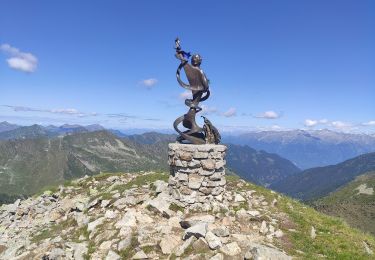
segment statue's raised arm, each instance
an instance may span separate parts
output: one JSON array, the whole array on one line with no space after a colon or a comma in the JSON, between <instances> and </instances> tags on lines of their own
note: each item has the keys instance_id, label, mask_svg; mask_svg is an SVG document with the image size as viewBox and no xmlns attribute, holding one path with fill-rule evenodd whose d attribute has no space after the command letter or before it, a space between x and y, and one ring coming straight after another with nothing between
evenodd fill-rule
<instances>
[{"instance_id":1,"label":"statue's raised arm","mask_svg":"<svg viewBox=\"0 0 375 260\"><path fill-rule=\"evenodd\" d=\"M179 38L176 38L175 43L176 54L175 55L178 60L182 61L177 70L176 75L178 83L184 88L189 90L196 91L207 91L209 87L208 81L204 73L200 67L202 60L201 56L198 54L194 54L191 59L191 64L189 64L188 60L191 56L190 52L186 52L182 50L181 45ZM182 81L181 77L180 72L183 67L188 80L189 84Z\"/></svg>"},{"instance_id":2,"label":"statue's raised arm","mask_svg":"<svg viewBox=\"0 0 375 260\"><path fill-rule=\"evenodd\" d=\"M190 59L191 54L189 53L187 53L181 49L181 43L179 38L176 38L175 43L175 47L176 53L175 55L177 59L181 60L181 62L188 62L189 57Z\"/></svg>"}]
</instances>

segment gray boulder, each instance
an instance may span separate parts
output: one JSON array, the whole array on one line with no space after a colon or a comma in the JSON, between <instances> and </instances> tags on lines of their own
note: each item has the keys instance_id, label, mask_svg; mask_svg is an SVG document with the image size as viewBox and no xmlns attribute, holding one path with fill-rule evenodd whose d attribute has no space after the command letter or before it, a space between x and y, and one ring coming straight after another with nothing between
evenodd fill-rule
<instances>
[{"instance_id":1,"label":"gray boulder","mask_svg":"<svg viewBox=\"0 0 375 260\"><path fill-rule=\"evenodd\" d=\"M185 230L185 232L183 236L184 241L185 240L191 237L191 236L195 236L196 238L205 237L207 232L207 226L208 224L204 222L199 222L201 223L198 223L193 226L192 226Z\"/></svg>"},{"instance_id":2,"label":"gray boulder","mask_svg":"<svg viewBox=\"0 0 375 260\"><path fill-rule=\"evenodd\" d=\"M292 258L283 252L275 248L272 248L264 245L253 243L252 244L249 250L245 255L245 259L248 260L291 260Z\"/></svg>"}]
</instances>

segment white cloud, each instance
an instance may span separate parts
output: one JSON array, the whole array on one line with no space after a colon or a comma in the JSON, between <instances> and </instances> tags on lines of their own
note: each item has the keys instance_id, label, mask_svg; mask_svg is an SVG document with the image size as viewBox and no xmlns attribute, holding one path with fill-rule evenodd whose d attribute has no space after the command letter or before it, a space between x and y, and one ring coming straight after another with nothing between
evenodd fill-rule
<instances>
[{"instance_id":1,"label":"white cloud","mask_svg":"<svg viewBox=\"0 0 375 260\"><path fill-rule=\"evenodd\" d=\"M304 123L305 126L311 128L312 128L319 125L324 125L328 128L334 128L335 130L350 131L357 129L356 125L348 122L338 121L340 120L334 121L330 121L326 119L319 119L321 120L313 119L306 119ZM375 122L374 120L374 124L375 126Z\"/></svg>"},{"instance_id":2,"label":"white cloud","mask_svg":"<svg viewBox=\"0 0 375 260\"><path fill-rule=\"evenodd\" d=\"M371 120L373 121L369 121L361 124L364 126L375 126L375 120Z\"/></svg>"},{"instance_id":3,"label":"white cloud","mask_svg":"<svg viewBox=\"0 0 375 260\"><path fill-rule=\"evenodd\" d=\"M13 111L18 112L39 112L56 114L73 115L75 115L79 117L96 116L99 114L95 112L87 113L85 113L73 108L61 109L42 109L29 107L21 106L3 105L3 106L11 108Z\"/></svg>"},{"instance_id":4,"label":"white cloud","mask_svg":"<svg viewBox=\"0 0 375 260\"><path fill-rule=\"evenodd\" d=\"M329 120L325 119L315 120L317 119L307 119L304 121L304 125L307 127L315 127L315 126L320 124L323 125L329 124Z\"/></svg>"},{"instance_id":5,"label":"white cloud","mask_svg":"<svg viewBox=\"0 0 375 260\"><path fill-rule=\"evenodd\" d=\"M183 92L179 94L179 98L183 100L187 99L191 99L192 98L192 94L191 91L187 91Z\"/></svg>"},{"instance_id":6,"label":"white cloud","mask_svg":"<svg viewBox=\"0 0 375 260\"><path fill-rule=\"evenodd\" d=\"M230 108L225 112L224 111L223 116L227 117L231 117L236 115L236 108L232 108L234 107Z\"/></svg>"},{"instance_id":7,"label":"white cloud","mask_svg":"<svg viewBox=\"0 0 375 260\"><path fill-rule=\"evenodd\" d=\"M255 117L258 118L271 119L275 119L280 118L281 115L277 113L274 111L267 111Z\"/></svg>"},{"instance_id":8,"label":"white cloud","mask_svg":"<svg viewBox=\"0 0 375 260\"><path fill-rule=\"evenodd\" d=\"M11 57L7 59L8 66L13 69L18 70L25 72L33 72L37 69L38 60L33 54L29 53L22 52L18 49L9 45L10 44L4 44L0 45L0 50L1 50L5 53Z\"/></svg>"},{"instance_id":9,"label":"white cloud","mask_svg":"<svg viewBox=\"0 0 375 260\"><path fill-rule=\"evenodd\" d=\"M340 121L333 121L332 123L331 121L331 126L337 129L341 130L351 128L352 125L348 123Z\"/></svg>"},{"instance_id":10,"label":"white cloud","mask_svg":"<svg viewBox=\"0 0 375 260\"><path fill-rule=\"evenodd\" d=\"M277 125L272 125L271 128L273 130L280 130L283 128L281 126Z\"/></svg>"},{"instance_id":11,"label":"white cloud","mask_svg":"<svg viewBox=\"0 0 375 260\"><path fill-rule=\"evenodd\" d=\"M310 127L316 126L318 123L318 121L316 120L306 119L304 123L305 126Z\"/></svg>"},{"instance_id":12,"label":"white cloud","mask_svg":"<svg viewBox=\"0 0 375 260\"><path fill-rule=\"evenodd\" d=\"M146 79L141 81L140 84L147 88L147 89L151 89L153 87L157 84L158 80L154 78L149 78L151 79Z\"/></svg>"},{"instance_id":13,"label":"white cloud","mask_svg":"<svg viewBox=\"0 0 375 260\"><path fill-rule=\"evenodd\" d=\"M215 113L219 112L218 111L216 107L210 107L206 105L201 105L202 111L201 110L202 115L207 115Z\"/></svg>"},{"instance_id":14,"label":"white cloud","mask_svg":"<svg viewBox=\"0 0 375 260\"><path fill-rule=\"evenodd\" d=\"M81 113L76 109L70 108L66 109L56 109L50 110L51 113L66 114L76 115L77 114L83 114Z\"/></svg>"}]
</instances>

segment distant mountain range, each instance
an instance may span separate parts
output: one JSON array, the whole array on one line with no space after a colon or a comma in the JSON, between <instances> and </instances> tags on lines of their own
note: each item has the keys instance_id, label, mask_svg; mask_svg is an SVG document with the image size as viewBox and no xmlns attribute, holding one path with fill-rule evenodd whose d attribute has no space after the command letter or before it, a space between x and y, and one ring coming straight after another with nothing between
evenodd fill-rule
<instances>
[{"instance_id":1,"label":"distant mountain range","mask_svg":"<svg viewBox=\"0 0 375 260\"><path fill-rule=\"evenodd\" d=\"M34 124L36 125L28 126L23 126L15 128L16 129L0 132L0 140L7 140L24 139L28 139L41 137L50 136L56 136L59 134L50 131L45 127L38 125Z\"/></svg>"},{"instance_id":2,"label":"distant mountain range","mask_svg":"<svg viewBox=\"0 0 375 260\"><path fill-rule=\"evenodd\" d=\"M270 187L275 190L283 193L295 198L306 201L314 200L326 195L353 180L360 175L370 171L375 171L375 153L369 153L367 154L361 155L338 164L329 166L313 168L306 170L283 179L279 182L273 183Z\"/></svg>"},{"instance_id":3,"label":"distant mountain range","mask_svg":"<svg viewBox=\"0 0 375 260\"><path fill-rule=\"evenodd\" d=\"M326 214L342 218L346 220L350 225L371 233L375 236L375 172L369 172L357 177L351 182L341 187L328 195L313 202L312 205L318 210Z\"/></svg>"},{"instance_id":4,"label":"distant mountain range","mask_svg":"<svg viewBox=\"0 0 375 260\"><path fill-rule=\"evenodd\" d=\"M275 153L295 163L298 168L305 169L335 164L365 153L375 152L375 135L341 133L328 130L305 131L303 130L292 130L290 131L272 131L252 132L235 136L224 136L223 141L229 143L244 145L248 145L254 149L266 151L270 153Z\"/></svg>"},{"instance_id":5,"label":"distant mountain range","mask_svg":"<svg viewBox=\"0 0 375 260\"><path fill-rule=\"evenodd\" d=\"M166 134L154 132L146 132L148 133L130 135L126 136L126 138L135 142L143 144L153 144L158 142L162 142L166 143L175 142L177 135L175 134Z\"/></svg>"},{"instance_id":6,"label":"distant mountain range","mask_svg":"<svg viewBox=\"0 0 375 260\"><path fill-rule=\"evenodd\" d=\"M58 130L35 125L27 127L22 127L6 132L10 140L0 141L0 196L3 200L12 199L18 195L31 195L44 186L60 183L66 180L86 175L92 175L101 172L131 172L145 170L168 170L167 157L168 143L175 141L176 135L153 133L138 134L120 137L108 131L99 131L89 132L78 126L72 127L64 127L64 135ZM257 151L246 146L228 145L227 162L229 172L233 172L245 179L266 186L299 171L291 162L275 154ZM57 137L52 133L61 133Z\"/></svg>"},{"instance_id":7,"label":"distant mountain range","mask_svg":"<svg viewBox=\"0 0 375 260\"><path fill-rule=\"evenodd\" d=\"M13 194L30 194L42 186L51 184L86 174L93 174L103 171L134 171L138 170L167 169L167 144L175 141L176 135L172 134L163 134L154 132L130 135L117 130L107 129L99 125L82 126L78 125L46 126L35 125L29 126L19 126L4 122L0 124L0 193ZM303 200L308 200L323 196L354 179L358 175L373 169L375 163L370 159L371 155L364 155L352 160L337 165L310 169L301 172L295 159L292 163L283 153L298 157L303 161L313 157L316 165L321 157L320 165L324 165L329 161L336 161L351 154L364 153L369 150L375 149L374 137L366 135L359 135L339 133L326 130L310 132L297 130L295 131L250 133L238 136L226 136L223 141L228 145L227 160L228 169L245 179L261 185L266 186ZM245 144L254 143L253 147ZM279 152L269 152L275 149ZM270 149L259 150L265 147ZM51 174L50 178L45 176Z\"/></svg>"},{"instance_id":8,"label":"distant mountain range","mask_svg":"<svg viewBox=\"0 0 375 260\"><path fill-rule=\"evenodd\" d=\"M0 122L0 133L3 132L4 132L8 131L13 130L20 127L20 126L13 124L7 123L9 122L3 121L5 122Z\"/></svg>"},{"instance_id":9,"label":"distant mountain range","mask_svg":"<svg viewBox=\"0 0 375 260\"><path fill-rule=\"evenodd\" d=\"M300 169L295 166L292 162L275 154L268 153L263 151L257 151L247 146L243 146L231 144L227 144L228 148L226 158L228 167L239 176L244 179L263 186L267 187L271 184L280 181L285 178L301 171Z\"/></svg>"},{"instance_id":10,"label":"distant mountain range","mask_svg":"<svg viewBox=\"0 0 375 260\"><path fill-rule=\"evenodd\" d=\"M336 164L365 153L375 152L375 135L341 133L328 130L304 131L306 130L291 130L289 131L273 131L251 132L239 135L227 135L223 132L223 142L240 145L247 145L256 150L261 150L278 155L291 161L300 169L305 169ZM80 132L89 132L101 130L105 130L103 126L95 124L86 126L76 125L48 126L46 127L38 125L26 126L19 126L5 122L0 123L0 140L22 139L46 136L53 137ZM146 130L139 129L123 131L112 129L106 129L117 136L122 138L129 136L144 136L138 133ZM175 136L172 134L165 134L168 136ZM160 135L160 132L153 132Z\"/></svg>"},{"instance_id":11,"label":"distant mountain range","mask_svg":"<svg viewBox=\"0 0 375 260\"><path fill-rule=\"evenodd\" d=\"M73 125L65 124L61 126L57 126L51 125L47 126L43 126L35 124L30 126L22 126L11 124L7 122L0 122L0 140L24 139L42 137L56 137L60 135L65 135L73 133L91 132L95 131L106 130L103 126L96 124L84 126L78 125Z\"/></svg>"}]
</instances>

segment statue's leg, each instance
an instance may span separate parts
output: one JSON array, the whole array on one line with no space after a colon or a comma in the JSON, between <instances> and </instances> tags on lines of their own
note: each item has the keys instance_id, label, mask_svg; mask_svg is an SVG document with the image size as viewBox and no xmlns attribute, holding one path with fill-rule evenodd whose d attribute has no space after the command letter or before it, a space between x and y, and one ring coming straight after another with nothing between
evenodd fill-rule
<instances>
[{"instance_id":1,"label":"statue's leg","mask_svg":"<svg viewBox=\"0 0 375 260\"><path fill-rule=\"evenodd\" d=\"M202 110L201 106L200 108L199 105L200 101L203 94L203 91L192 91L193 95L193 98L191 104L190 108L191 107L197 108L196 109L197 111L195 112L198 112Z\"/></svg>"},{"instance_id":2,"label":"statue's leg","mask_svg":"<svg viewBox=\"0 0 375 260\"><path fill-rule=\"evenodd\" d=\"M195 122L196 109L192 108L190 108L187 114L184 115L183 125L186 129L187 128L191 130L188 132L192 133L201 132L203 129L197 125L196 120Z\"/></svg>"},{"instance_id":3,"label":"statue's leg","mask_svg":"<svg viewBox=\"0 0 375 260\"><path fill-rule=\"evenodd\" d=\"M185 141L190 142L196 144L205 144L205 136L202 129L196 122L196 113L202 110L198 105L203 93L202 91L192 91L193 99L186 99L185 104L190 107L189 111L184 115L175 120L174 125L175 130L181 135L176 140L181 143ZM183 126L189 130L183 132L177 128L181 122Z\"/></svg>"}]
</instances>

